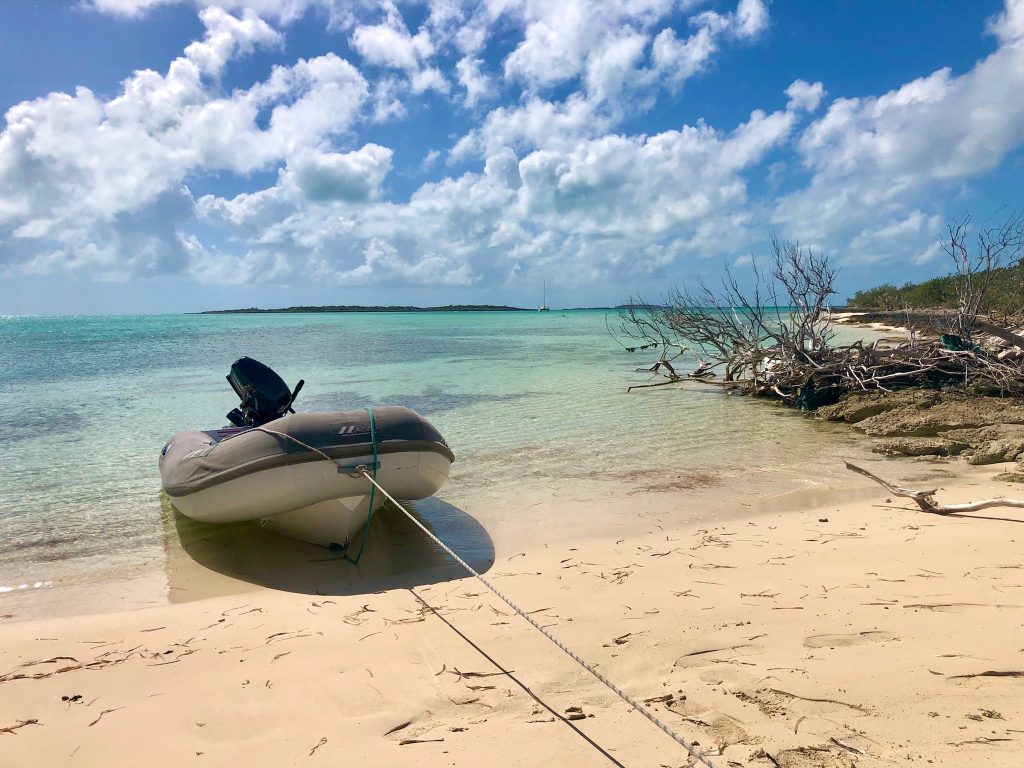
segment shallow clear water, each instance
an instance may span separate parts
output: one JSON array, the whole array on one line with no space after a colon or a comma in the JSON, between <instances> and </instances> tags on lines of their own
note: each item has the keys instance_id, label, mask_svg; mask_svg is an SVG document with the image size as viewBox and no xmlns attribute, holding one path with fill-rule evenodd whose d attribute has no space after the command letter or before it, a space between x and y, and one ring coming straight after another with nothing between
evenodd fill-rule
<instances>
[{"instance_id":1,"label":"shallow clear water","mask_svg":"<svg viewBox=\"0 0 1024 768\"><path fill-rule=\"evenodd\" d=\"M273 366L291 386L301 377L307 381L297 404L300 410L338 410L376 403L400 403L426 414L443 433L458 457L449 482L439 495L449 503L470 509L485 529L508 530L510 509L473 505L478 498L509 498L588 482L635 486L637 506L645 503L643 493L692 492L724 487L738 500L841 483L838 457L863 452L864 442L846 430L819 424L772 404L729 396L716 389L661 388L625 394L626 385L647 380L633 368L651 361L640 353L628 355L608 336L604 311L460 313L0 318L0 543L0 591L158 572L167 556L156 457L168 437L177 431L222 425L237 400L224 378L233 359L246 354ZM601 521L570 520L584 534Z\"/></svg>"}]
</instances>

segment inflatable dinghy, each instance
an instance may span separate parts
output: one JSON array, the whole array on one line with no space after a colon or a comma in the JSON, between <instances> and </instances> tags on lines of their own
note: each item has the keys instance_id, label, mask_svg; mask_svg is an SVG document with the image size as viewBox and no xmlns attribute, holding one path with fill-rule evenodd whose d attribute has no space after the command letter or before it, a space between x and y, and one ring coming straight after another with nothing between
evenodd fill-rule
<instances>
[{"instance_id":1,"label":"inflatable dinghy","mask_svg":"<svg viewBox=\"0 0 1024 768\"><path fill-rule=\"evenodd\" d=\"M160 457L161 482L173 505L183 514L197 521L222 523L255 520L286 535L321 545L347 547L355 535L385 500L356 469L364 465L393 497L404 500L423 499L436 493L446 481L454 455L437 429L420 414L401 406L384 406L335 412L295 413L291 407L304 381L291 392L277 374L259 362L244 357L234 363L228 379L243 402L227 416L233 427L177 433L169 440Z\"/></svg>"}]
</instances>

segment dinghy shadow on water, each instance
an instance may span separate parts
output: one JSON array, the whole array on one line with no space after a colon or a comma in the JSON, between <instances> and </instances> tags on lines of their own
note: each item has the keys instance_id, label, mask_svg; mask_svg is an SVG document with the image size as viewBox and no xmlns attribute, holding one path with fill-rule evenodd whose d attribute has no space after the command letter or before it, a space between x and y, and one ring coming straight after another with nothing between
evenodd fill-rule
<instances>
[{"instance_id":1,"label":"dinghy shadow on water","mask_svg":"<svg viewBox=\"0 0 1024 768\"><path fill-rule=\"evenodd\" d=\"M365 550L357 566L327 548L285 537L252 522L204 524L185 517L173 507L163 492L161 498L169 602L186 602L216 596L251 591L252 585L284 591L320 596L366 594L385 589L415 587L465 577L467 572L434 544L402 512L385 507L372 517ZM486 572L494 563L494 545L485 529L468 513L435 497L403 504L416 518L479 572ZM352 545L358 551L362 531Z\"/></svg>"}]
</instances>

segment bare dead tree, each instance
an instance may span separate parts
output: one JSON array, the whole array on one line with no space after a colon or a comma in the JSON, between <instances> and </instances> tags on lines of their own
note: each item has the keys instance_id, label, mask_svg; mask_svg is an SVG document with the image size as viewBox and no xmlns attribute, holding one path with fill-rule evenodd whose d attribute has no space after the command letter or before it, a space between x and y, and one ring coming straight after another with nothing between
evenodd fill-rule
<instances>
[{"instance_id":1,"label":"bare dead tree","mask_svg":"<svg viewBox=\"0 0 1024 768\"><path fill-rule=\"evenodd\" d=\"M753 286L745 290L734 273L728 267L717 291L698 280L689 286L671 288L656 305L637 297L621 308L614 335L641 343L626 349L646 348L653 344L661 349L661 359L647 371L660 372L659 364L670 363L689 352L700 362L690 378L708 378L720 370L725 383L741 381L754 391L771 390L783 398L796 397L788 381L783 390L781 373L796 361L798 366L816 365L815 359L831 340L829 298L835 294L834 283L837 272L825 255L773 236L767 270L753 262Z\"/></svg>"},{"instance_id":2,"label":"bare dead tree","mask_svg":"<svg viewBox=\"0 0 1024 768\"><path fill-rule=\"evenodd\" d=\"M774 285L781 286L782 292L774 291L771 297L776 312L777 326L787 337L780 340L796 349L813 353L823 348L832 339L828 315L830 298L836 294L834 285L839 269L830 264L827 256L810 248L801 248L798 243L785 241L781 242L773 235L772 248ZM795 308L796 312L788 312L785 318L780 313L780 300L788 300L790 306Z\"/></svg>"},{"instance_id":3,"label":"bare dead tree","mask_svg":"<svg viewBox=\"0 0 1024 768\"><path fill-rule=\"evenodd\" d=\"M962 339L969 340L977 322L978 316L986 310L986 299L1000 267L1019 258L1024 248L1024 214L1015 213L998 225L983 227L977 232L973 249L969 242L971 216L967 213L947 224L947 235L942 244L943 251L953 260L955 268L954 281L959 306L951 329Z\"/></svg>"}]
</instances>

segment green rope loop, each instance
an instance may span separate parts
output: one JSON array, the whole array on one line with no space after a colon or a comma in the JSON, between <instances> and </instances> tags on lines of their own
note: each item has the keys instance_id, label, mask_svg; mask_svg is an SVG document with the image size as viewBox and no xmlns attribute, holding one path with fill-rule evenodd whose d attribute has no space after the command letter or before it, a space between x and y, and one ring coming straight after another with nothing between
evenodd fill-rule
<instances>
[{"instance_id":1,"label":"green rope loop","mask_svg":"<svg viewBox=\"0 0 1024 768\"><path fill-rule=\"evenodd\" d=\"M372 484L370 493L368 510L359 549L355 557L351 558L346 554L342 557L353 564L358 564L365 548L369 533L370 524L374 509L376 485ZM372 407L367 407L369 418L370 435L373 459L372 468L372 478L376 480L379 463L378 451L375 428L375 419Z\"/></svg>"}]
</instances>

